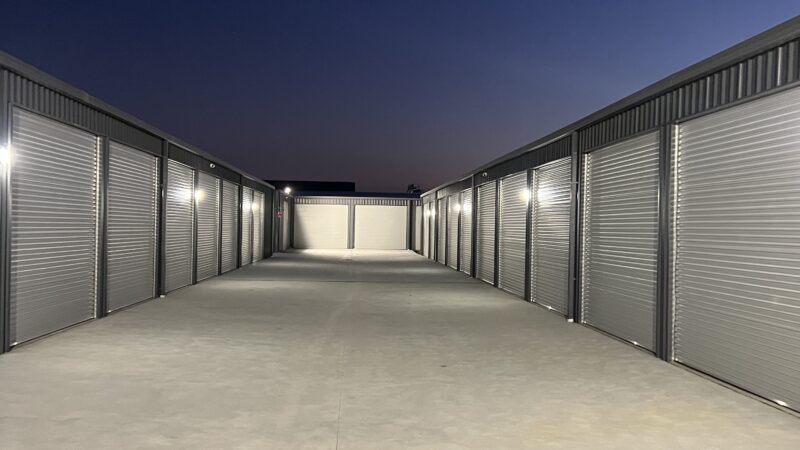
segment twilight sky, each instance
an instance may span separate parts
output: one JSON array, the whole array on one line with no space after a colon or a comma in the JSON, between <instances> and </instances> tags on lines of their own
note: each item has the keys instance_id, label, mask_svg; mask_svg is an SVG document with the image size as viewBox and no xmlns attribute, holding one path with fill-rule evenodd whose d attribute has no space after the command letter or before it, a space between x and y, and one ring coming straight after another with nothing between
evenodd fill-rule
<instances>
[{"instance_id":1,"label":"twilight sky","mask_svg":"<svg viewBox=\"0 0 800 450\"><path fill-rule=\"evenodd\" d=\"M265 178L355 181L360 191L403 191L408 183L418 183L427 189L458 176L666 76L800 13L798 0L640 1L299 1L56 1L29 0L4 3L0 42L1 49L251 173Z\"/></svg>"}]
</instances>

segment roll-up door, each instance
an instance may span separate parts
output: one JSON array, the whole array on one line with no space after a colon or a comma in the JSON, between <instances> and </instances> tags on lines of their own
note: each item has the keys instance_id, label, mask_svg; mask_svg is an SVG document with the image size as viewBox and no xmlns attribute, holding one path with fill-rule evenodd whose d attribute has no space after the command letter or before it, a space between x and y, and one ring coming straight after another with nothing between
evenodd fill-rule
<instances>
[{"instance_id":1,"label":"roll-up door","mask_svg":"<svg viewBox=\"0 0 800 450\"><path fill-rule=\"evenodd\" d=\"M472 189L468 189L461 192L461 221L460 242L461 248L460 257L460 271L471 274L472 239L472 216L473 212L472 203Z\"/></svg>"},{"instance_id":2,"label":"roll-up door","mask_svg":"<svg viewBox=\"0 0 800 450\"><path fill-rule=\"evenodd\" d=\"M221 228L222 236L221 259L221 272L226 272L237 268L238 251L239 201L239 189L238 185L222 180L222 221Z\"/></svg>"},{"instance_id":3,"label":"roll-up door","mask_svg":"<svg viewBox=\"0 0 800 450\"><path fill-rule=\"evenodd\" d=\"M282 202L282 210L281 225L282 229L281 236L281 250L286 251L291 247L290 224L291 217L290 216L290 210L288 198L284 198Z\"/></svg>"},{"instance_id":4,"label":"roll-up door","mask_svg":"<svg viewBox=\"0 0 800 450\"><path fill-rule=\"evenodd\" d=\"M679 128L678 138L674 232L674 356L675 360L795 410L800 410L800 225L800 89L796 88L684 123Z\"/></svg>"},{"instance_id":5,"label":"roll-up door","mask_svg":"<svg viewBox=\"0 0 800 450\"><path fill-rule=\"evenodd\" d=\"M565 158L534 170L531 253L531 301L553 309L565 315L568 311L569 276L569 254L571 203L571 158Z\"/></svg>"},{"instance_id":6,"label":"roll-up door","mask_svg":"<svg viewBox=\"0 0 800 450\"><path fill-rule=\"evenodd\" d=\"M194 242L194 170L173 160L168 160L168 176L166 202L166 223L165 246L166 259L165 264L166 276L165 291L171 291L192 283L193 274Z\"/></svg>"},{"instance_id":7,"label":"roll-up door","mask_svg":"<svg viewBox=\"0 0 800 450\"><path fill-rule=\"evenodd\" d=\"M447 253L446 260L449 267L457 270L458 266L459 223L459 219L461 208L459 200L459 194L448 196L448 207L447 212L448 216L447 221L448 232L447 247Z\"/></svg>"},{"instance_id":8,"label":"roll-up door","mask_svg":"<svg viewBox=\"0 0 800 450\"><path fill-rule=\"evenodd\" d=\"M446 260L447 224L447 201L446 197L441 199L437 200L437 227L436 238L437 252L436 256L439 263L445 264Z\"/></svg>"},{"instance_id":9,"label":"roll-up door","mask_svg":"<svg viewBox=\"0 0 800 450\"><path fill-rule=\"evenodd\" d=\"M414 246L413 250L420 253L422 246L422 225L423 219L422 206L417 204L414 209Z\"/></svg>"},{"instance_id":10,"label":"roll-up door","mask_svg":"<svg viewBox=\"0 0 800 450\"><path fill-rule=\"evenodd\" d=\"M219 263L219 246L220 228L219 179L201 171L198 175L198 184L195 194L195 200L197 211L197 281L217 275Z\"/></svg>"},{"instance_id":11,"label":"roll-up door","mask_svg":"<svg viewBox=\"0 0 800 450\"><path fill-rule=\"evenodd\" d=\"M407 240L408 206L368 205L355 205L354 249L382 249L386 250L407 248Z\"/></svg>"},{"instance_id":12,"label":"roll-up door","mask_svg":"<svg viewBox=\"0 0 800 450\"><path fill-rule=\"evenodd\" d=\"M242 224L240 254L242 266L250 264L252 261L252 212L253 190L249 188L243 187L242 192L242 201L241 224Z\"/></svg>"},{"instance_id":13,"label":"roll-up door","mask_svg":"<svg viewBox=\"0 0 800 450\"><path fill-rule=\"evenodd\" d=\"M525 264L526 242L526 221L528 204L530 195L527 184L527 173L523 172L500 179L500 209L498 249L498 287L506 291L521 297L525 296Z\"/></svg>"},{"instance_id":14,"label":"roll-up door","mask_svg":"<svg viewBox=\"0 0 800 450\"><path fill-rule=\"evenodd\" d=\"M258 191L254 191L253 210L253 242L252 249L253 261L258 261L263 259L263 245L264 223L264 194Z\"/></svg>"},{"instance_id":15,"label":"roll-up door","mask_svg":"<svg viewBox=\"0 0 800 450\"><path fill-rule=\"evenodd\" d=\"M155 297L158 200L158 174L159 170L158 157L111 141L109 149L107 216L107 310L112 311L145 300Z\"/></svg>"},{"instance_id":16,"label":"roll-up door","mask_svg":"<svg viewBox=\"0 0 800 450\"><path fill-rule=\"evenodd\" d=\"M495 224L496 202L497 193L496 190L496 181L479 186L477 196L477 232L476 243L477 247L476 262L476 277L488 283L494 284L495 242Z\"/></svg>"},{"instance_id":17,"label":"roll-up door","mask_svg":"<svg viewBox=\"0 0 800 450\"><path fill-rule=\"evenodd\" d=\"M586 157L584 185L583 237L581 294L583 322L650 350L655 348L654 334L657 270L659 133L651 133L589 153Z\"/></svg>"},{"instance_id":18,"label":"roll-up door","mask_svg":"<svg viewBox=\"0 0 800 450\"><path fill-rule=\"evenodd\" d=\"M23 342L95 317L97 285L96 270L98 244L98 212L99 160L98 137L84 131L14 108L12 126L11 207L10 332L12 343Z\"/></svg>"},{"instance_id":19,"label":"roll-up door","mask_svg":"<svg viewBox=\"0 0 800 450\"><path fill-rule=\"evenodd\" d=\"M294 247L300 249L348 249L348 230L349 214L347 205L295 204L294 209Z\"/></svg>"},{"instance_id":20,"label":"roll-up door","mask_svg":"<svg viewBox=\"0 0 800 450\"><path fill-rule=\"evenodd\" d=\"M426 257L430 257L430 203L424 205L423 231L423 255Z\"/></svg>"}]
</instances>

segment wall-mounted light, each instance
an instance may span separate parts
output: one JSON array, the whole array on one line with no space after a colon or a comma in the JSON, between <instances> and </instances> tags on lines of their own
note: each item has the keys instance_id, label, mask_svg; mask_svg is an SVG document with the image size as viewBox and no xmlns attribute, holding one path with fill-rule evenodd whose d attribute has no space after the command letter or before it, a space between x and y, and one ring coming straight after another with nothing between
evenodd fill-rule
<instances>
[{"instance_id":1,"label":"wall-mounted light","mask_svg":"<svg viewBox=\"0 0 800 450\"><path fill-rule=\"evenodd\" d=\"M217 166L213 163L211 163L210 162L209 167L212 169L216 167Z\"/></svg>"},{"instance_id":2,"label":"wall-mounted light","mask_svg":"<svg viewBox=\"0 0 800 450\"><path fill-rule=\"evenodd\" d=\"M202 202L205 198L205 191L201 189L199 189L195 191L195 200L197 203Z\"/></svg>"},{"instance_id":3,"label":"wall-mounted light","mask_svg":"<svg viewBox=\"0 0 800 450\"><path fill-rule=\"evenodd\" d=\"M457 203L453 205L453 211L456 212L460 212L461 210L461 205Z\"/></svg>"},{"instance_id":4,"label":"wall-mounted light","mask_svg":"<svg viewBox=\"0 0 800 450\"><path fill-rule=\"evenodd\" d=\"M293 189L289 186L286 186L284 189L284 193L288 195L291 194L292 190Z\"/></svg>"}]
</instances>

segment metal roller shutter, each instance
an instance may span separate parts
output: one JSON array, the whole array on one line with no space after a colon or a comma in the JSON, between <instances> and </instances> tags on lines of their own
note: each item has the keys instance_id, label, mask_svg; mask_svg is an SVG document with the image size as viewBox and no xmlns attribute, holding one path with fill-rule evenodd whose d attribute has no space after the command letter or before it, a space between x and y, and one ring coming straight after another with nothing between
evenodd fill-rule
<instances>
[{"instance_id":1,"label":"metal roller shutter","mask_svg":"<svg viewBox=\"0 0 800 450\"><path fill-rule=\"evenodd\" d=\"M238 212L239 198L239 186L224 180L222 182L222 217L221 230L222 234L221 259L221 272L227 272L237 267L238 230L239 216Z\"/></svg>"},{"instance_id":2,"label":"metal roller shutter","mask_svg":"<svg viewBox=\"0 0 800 450\"><path fill-rule=\"evenodd\" d=\"M281 238L282 240L281 245L281 249L285 251L291 247L290 224L291 217L290 216L290 210L289 203L288 199L284 198L282 205L282 212L281 225L282 229Z\"/></svg>"},{"instance_id":3,"label":"metal roller shutter","mask_svg":"<svg viewBox=\"0 0 800 450\"><path fill-rule=\"evenodd\" d=\"M459 232L459 219L461 208L459 200L459 194L449 196L448 201L448 215L447 224L448 228L447 251L446 259L448 266L454 269L458 270L458 254Z\"/></svg>"},{"instance_id":4,"label":"metal roller shutter","mask_svg":"<svg viewBox=\"0 0 800 450\"><path fill-rule=\"evenodd\" d=\"M24 342L94 317L97 293L96 273L98 245L98 192L100 168L98 138L94 135L15 108L12 123L11 209L10 330L12 343Z\"/></svg>"},{"instance_id":5,"label":"metal roller shutter","mask_svg":"<svg viewBox=\"0 0 800 450\"><path fill-rule=\"evenodd\" d=\"M527 225L526 218L528 214L528 203L530 195L527 184L527 173L523 172L504 178L500 181L500 206L498 262L498 287L517 296L524 297L525 293L526 229Z\"/></svg>"},{"instance_id":6,"label":"metal roller shutter","mask_svg":"<svg viewBox=\"0 0 800 450\"><path fill-rule=\"evenodd\" d=\"M219 262L219 239L220 235L219 214L219 179L211 175L200 172L198 176L198 184L195 194L195 199L197 211L197 281L217 275Z\"/></svg>"},{"instance_id":7,"label":"metal roller shutter","mask_svg":"<svg viewBox=\"0 0 800 450\"><path fill-rule=\"evenodd\" d=\"M252 249L253 261L258 261L263 259L264 209L264 194L258 191L254 191L253 212L253 244Z\"/></svg>"},{"instance_id":8,"label":"metal roller shutter","mask_svg":"<svg viewBox=\"0 0 800 450\"><path fill-rule=\"evenodd\" d=\"M408 206L363 205L355 205L354 249L382 249L386 250L399 249L406 249L407 239Z\"/></svg>"},{"instance_id":9,"label":"metal roller shutter","mask_svg":"<svg viewBox=\"0 0 800 450\"><path fill-rule=\"evenodd\" d=\"M497 195L496 188L496 181L479 186L477 196L477 235L476 244L477 248L476 263L476 277L488 283L494 284L495 246L495 224L496 202Z\"/></svg>"},{"instance_id":10,"label":"metal roller shutter","mask_svg":"<svg viewBox=\"0 0 800 450\"><path fill-rule=\"evenodd\" d=\"M581 296L583 322L653 351L655 345L654 334L657 270L659 133L651 133L589 153L586 157L584 185L583 232Z\"/></svg>"},{"instance_id":11,"label":"metal roller shutter","mask_svg":"<svg viewBox=\"0 0 800 450\"><path fill-rule=\"evenodd\" d=\"M437 228L436 237L437 253L436 255L438 263L445 264L446 260L447 224L447 201L445 197L441 199L437 200Z\"/></svg>"},{"instance_id":12,"label":"metal roller shutter","mask_svg":"<svg viewBox=\"0 0 800 450\"><path fill-rule=\"evenodd\" d=\"M423 255L426 257L430 257L430 203L424 205L423 231Z\"/></svg>"},{"instance_id":13,"label":"metal roller shutter","mask_svg":"<svg viewBox=\"0 0 800 450\"><path fill-rule=\"evenodd\" d=\"M166 223L165 244L166 262L165 260L166 277L165 290L169 292L192 283L193 273L194 243L194 170L173 160L168 160L168 177L166 201Z\"/></svg>"},{"instance_id":14,"label":"metal roller shutter","mask_svg":"<svg viewBox=\"0 0 800 450\"><path fill-rule=\"evenodd\" d=\"M348 249L348 238L349 206L342 205L296 204L294 208L295 215L294 220L295 247L301 249Z\"/></svg>"},{"instance_id":15,"label":"metal roller shutter","mask_svg":"<svg viewBox=\"0 0 800 450\"><path fill-rule=\"evenodd\" d=\"M569 275L569 252L571 209L571 158L564 158L534 171L534 176L532 222L531 257L531 301L553 309L565 315L568 311Z\"/></svg>"},{"instance_id":16,"label":"metal roller shutter","mask_svg":"<svg viewBox=\"0 0 800 450\"><path fill-rule=\"evenodd\" d=\"M414 207L414 246L413 250L418 252L421 251L422 245L422 224L423 218L422 207L423 206L419 205Z\"/></svg>"},{"instance_id":17,"label":"metal roller shutter","mask_svg":"<svg viewBox=\"0 0 800 450\"><path fill-rule=\"evenodd\" d=\"M687 122L679 127L675 183L676 190L674 224L674 356L675 360L796 410L800 410L800 226L800 88L781 93Z\"/></svg>"},{"instance_id":18,"label":"metal roller shutter","mask_svg":"<svg viewBox=\"0 0 800 450\"><path fill-rule=\"evenodd\" d=\"M241 266L249 265L252 261L252 212L253 190L245 187L242 191L242 208L241 217L242 235L240 251L241 262Z\"/></svg>"},{"instance_id":19,"label":"metal roller shutter","mask_svg":"<svg viewBox=\"0 0 800 450\"><path fill-rule=\"evenodd\" d=\"M112 311L145 300L155 297L158 200L158 183L159 159L152 155L111 141L109 148L107 231L107 310Z\"/></svg>"},{"instance_id":20,"label":"metal roller shutter","mask_svg":"<svg viewBox=\"0 0 800 450\"><path fill-rule=\"evenodd\" d=\"M472 216L473 212L472 203L472 189L468 189L461 192L461 222L460 243L461 247L460 260L460 271L471 274L472 239Z\"/></svg>"}]
</instances>

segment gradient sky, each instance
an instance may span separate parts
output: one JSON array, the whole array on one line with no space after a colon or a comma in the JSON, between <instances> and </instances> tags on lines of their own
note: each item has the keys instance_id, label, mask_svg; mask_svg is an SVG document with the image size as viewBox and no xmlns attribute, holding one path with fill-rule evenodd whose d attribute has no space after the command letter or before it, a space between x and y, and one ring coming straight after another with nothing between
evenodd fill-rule
<instances>
[{"instance_id":1,"label":"gradient sky","mask_svg":"<svg viewBox=\"0 0 800 450\"><path fill-rule=\"evenodd\" d=\"M798 0L658 1L282 1L27 1L5 2L0 37L1 49L251 173L273 179L349 180L361 191L403 191L408 183L418 183L427 189L458 176L666 76L800 13Z\"/></svg>"}]
</instances>

